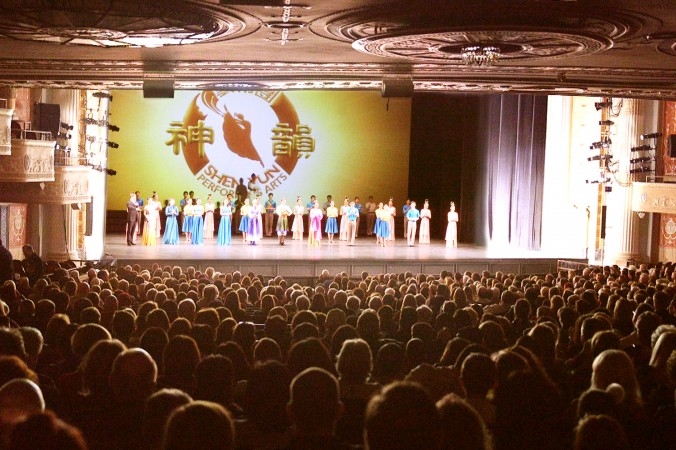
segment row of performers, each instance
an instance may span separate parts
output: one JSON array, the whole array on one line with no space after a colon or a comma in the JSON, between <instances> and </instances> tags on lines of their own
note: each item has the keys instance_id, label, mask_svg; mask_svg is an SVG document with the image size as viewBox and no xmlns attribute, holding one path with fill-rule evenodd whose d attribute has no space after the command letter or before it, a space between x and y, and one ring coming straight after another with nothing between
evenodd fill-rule
<instances>
[{"instance_id":1,"label":"row of performers","mask_svg":"<svg viewBox=\"0 0 676 450\"><path fill-rule=\"evenodd\" d=\"M293 240L302 240L304 232L303 216L306 209L299 197L293 209L287 204L285 199L272 211L263 207L257 197L250 204L249 199L245 199L240 211L240 219L237 228L242 234L244 242L254 245L263 237L263 214L267 213L266 222L271 228L273 213L278 216L276 230L280 245L284 245L285 237L290 230L293 234ZM201 199L196 199L195 204L187 204L183 210L183 221L180 229L185 235L186 241L195 244L201 244L206 239L213 239L215 206L209 199L206 205L202 205ZM328 242L333 244L335 235L352 245L357 234L360 212L355 203L346 201L339 211L332 200L326 210L326 220L324 231L328 236ZM415 242L417 222L420 218L419 243L430 244L430 231L429 222L431 215L427 200L422 210L416 210L414 201L406 211L404 221L408 244L412 246ZM394 220L395 209L380 202L376 210L373 231L378 246L384 246L395 239ZM221 218L218 229L217 240L218 245L231 245L235 205L229 194L219 211ZM179 209L171 198L165 212L167 219L162 243L174 245L179 244ZM318 245L322 237L322 221L324 214L316 200L308 210L308 246ZM447 239L447 246L457 246L457 212L453 221L449 211L449 227L453 226L456 238L452 242ZM152 245L156 244L155 233L146 234L144 229L143 245ZM156 230L154 213L146 214L143 210L148 222L145 229ZM290 216L293 216L292 226L288 227Z\"/></svg>"}]
</instances>

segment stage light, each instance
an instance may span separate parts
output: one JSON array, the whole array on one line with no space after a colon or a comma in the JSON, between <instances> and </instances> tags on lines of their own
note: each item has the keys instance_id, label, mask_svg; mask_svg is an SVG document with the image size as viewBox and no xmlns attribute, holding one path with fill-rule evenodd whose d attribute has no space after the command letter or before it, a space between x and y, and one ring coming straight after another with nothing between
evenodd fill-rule
<instances>
[{"instance_id":1,"label":"stage light","mask_svg":"<svg viewBox=\"0 0 676 450\"><path fill-rule=\"evenodd\" d=\"M109 141L107 141L107 145L108 147L116 149L119 148L119 144L115 142Z\"/></svg>"},{"instance_id":2,"label":"stage light","mask_svg":"<svg viewBox=\"0 0 676 450\"><path fill-rule=\"evenodd\" d=\"M595 102L594 105L595 109L598 111L605 108L609 108L612 107L612 101L607 101L609 102Z\"/></svg>"},{"instance_id":3,"label":"stage light","mask_svg":"<svg viewBox=\"0 0 676 450\"><path fill-rule=\"evenodd\" d=\"M120 130L120 128L118 126L110 124L107 125L109 131L114 132L119 132Z\"/></svg>"},{"instance_id":4,"label":"stage light","mask_svg":"<svg viewBox=\"0 0 676 450\"><path fill-rule=\"evenodd\" d=\"M86 141L90 142L91 143L95 143L97 139L95 136L86 136Z\"/></svg>"},{"instance_id":5,"label":"stage light","mask_svg":"<svg viewBox=\"0 0 676 450\"><path fill-rule=\"evenodd\" d=\"M101 99L102 98L108 98L112 103L113 97L111 94L100 91L96 92L95 91L92 95L93 97Z\"/></svg>"},{"instance_id":6,"label":"stage light","mask_svg":"<svg viewBox=\"0 0 676 450\"><path fill-rule=\"evenodd\" d=\"M60 133L55 137L58 139L63 139L67 140L72 138L72 135L65 133Z\"/></svg>"},{"instance_id":7,"label":"stage light","mask_svg":"<svg viewBox=\"0 0 676 450\"><path fill-rule=\"evenodd\" d=\"M642 146L632 147L631 150L632 152L645 151L649 151L654 149L649 145L640 145Z\"/></svg>"},{"instance_id":8,"label":"stage light","mask_svg":"<svg viewBox=\"0 0 676 450\"><path fill-rule=\"evenodd\" d=\"M599 121L599 125L602 126L610 126L614 125L614 122L610 120L601 120L603 121Z\"/></svg>"},{"instance_id":9,"label":"stage light","mask_svg":"<svg viewBox=\"0 0 676 450\"><path fill-rule=\"evenodd\" d=\"M639 163L650 162L654 160L653 157L647 156L645 157L640 157L638 158L630 159L629 163L634 164Z\"/></svg>"},{"instance_id":10,"label":"stage light","mask_svg":"<svg viewBox=\"0 0 676 450\"><path fill-rule=\"evenodd\" d=\"M107 168L105 171L109 176L115 176L117 173L117 171L112 169Z\"/></svg>"},{"instance_id":11,"label":"stage light","mask_svg":"<svg viewBox=\"0 0 676 450\"><path fill-rule=\"evenodd\" d=\"M598 155L591 157L587 158L587 161L593 161L610 160L612 157L612 155Z\"/></svg>"},{"instance_id":12,"label":"stage light","mask_svg":"<svg viewBox=\"0 0 676 450\"><path fill-rule=\"evenodd\" d=\"M640 136L642 140L649 139L655 139L663 136L664 135L660 132L652 132L654 133L643 134Z\"/></svg>"},{"instance_id":13,"label":"stage light","mask_svg":"<svg viewBox=\"0 0 676 450\"><path fill-rule=\"evenodd\" d=\"M607 179L591 180L586 180L586 184L595 184L608 183L610 182L610 178L605 178Z\"/></svg>"},{"instance_id":14,"label":"stage light","mask_svg":"<svg viewBox=\"0 0 676 450\"><path fill-rule=\"evenodd\" d=\"M612 141L608 138L605 139L601 141L595 142L590 145L590 149L608 148L612 143Z\"/></svg>"},{"instance_id":15,"label":"stage light","mask_svg":"<svg viewBox=\"0 0 676 450\"><path fill-rule=\"evenodd\" d=\"M631 174L641 173L645 173L654 172L654 170L649 167L639 167L641 168L632 169L628 172Z\"/></svg>"},{"instance_id":16,"label":"stage light","mask_svg":"<svg viewBox=\"0 0 676 450\"><path fill-rule=\"evenodd\" d=\"M74 129L73 125L67 124L69 123L61 122L60 123L60 127L65 130L69 130L69 131Z\"/></svg>"}]
</instances>

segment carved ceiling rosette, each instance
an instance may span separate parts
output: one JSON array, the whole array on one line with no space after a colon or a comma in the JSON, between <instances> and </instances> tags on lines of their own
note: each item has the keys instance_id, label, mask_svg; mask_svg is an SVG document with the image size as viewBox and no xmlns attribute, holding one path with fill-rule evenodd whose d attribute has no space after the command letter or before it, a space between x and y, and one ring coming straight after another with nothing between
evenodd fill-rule
<instances>
[{"instance_id":1,"label":"carved ceiling rosette","mask_svg":"<svg viewBox=\"0 0 676 450\"><path fill-rule=\"evenodd\" d=\"M118 0L64 0L48 2L37 0L4 0L0 6L0 37L29 41L47 42L66 45L85 45L101 47L158 47L170 45L183 45L209 41L237 38L256 31L260 26L256 19L235 9L193 1L164 0L160 1Z\"/></svg>"}]
</instances>

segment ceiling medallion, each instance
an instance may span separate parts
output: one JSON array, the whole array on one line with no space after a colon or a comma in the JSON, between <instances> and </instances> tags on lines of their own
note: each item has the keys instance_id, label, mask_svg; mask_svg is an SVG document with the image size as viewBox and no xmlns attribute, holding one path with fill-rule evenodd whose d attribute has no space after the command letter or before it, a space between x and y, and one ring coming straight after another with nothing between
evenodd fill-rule
<instances>
[{"instance_id":1,"label":"ceiling medallion","mask_svg":"<svg viewBox=\"0 0 676 450\"><path fill-rule=\"evenodd\" d=\"M238 37L255 31L260 25L241 18L239 13L226 8L173 0L166 0L159 2L141 2L129 0L67 0L56 2L46 2L35 0L11 0L0 5L0 37L26 41L32 41L71 45L85 45L101 47L143 47L147 48L189 44Z\"/></svg>"},{"instance_id":2,"label":"ceiling medallion","mask_svg":"<svg viewBox=\"0 0 676 450\"><path fill-rule=\"evenodd\" d=\"M464 64L486 67L497 61L506 62L522 60L543 59L588 55L610 48L613 44L608 40L603 38L571 33L551 31L515 30L460 30L426 33L409 33L393 35L366 37L353 42L352 47L364 53L377 56L439 63Z\"/></svg>"}]
</instances>

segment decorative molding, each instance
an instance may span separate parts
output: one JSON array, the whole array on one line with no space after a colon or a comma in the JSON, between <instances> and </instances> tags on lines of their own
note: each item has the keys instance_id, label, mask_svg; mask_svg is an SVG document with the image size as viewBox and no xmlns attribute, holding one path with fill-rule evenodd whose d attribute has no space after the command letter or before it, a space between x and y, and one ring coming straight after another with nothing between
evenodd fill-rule
<instances>
[{"instance_id":1,"label":"decorative molding","mask_svg":"<svg viewBox=\"0 0 676 450\"><path fill-rule=\"evenodd\" d=\"M41 183L25 183L21 184L5 183L2 189L3 191L12 191L9 197L0 196L0 201L5 200L20 201L31 204L62 204L85 203L91 200L89 177L92 171L91 167L85 166L57 166L54 174L53 181Z\"/></svg>"},{"instance_id":2,"label":"decorative molding","mask_svg":"<svg viewBox=\"0 0 676 450\"><path fill-rule=\"evenodd\" d=\"M11 122L13 114L13 110L11 109L0 108L0 155L11 155Z\"/></svg>"},{"instance_id":3,"label":"decorative molding","mask_svg":"<svg viewBox=\"0 0 676 450\"><path fill-rule=\"evenodd\" d=\"M12 139L11 144L11 155L0 158L0 179L4 182L45 182L54 180L54 151L55 141L47 141L27 139Z\"/></svg>"}]
</instances>

